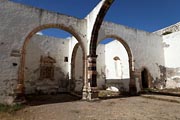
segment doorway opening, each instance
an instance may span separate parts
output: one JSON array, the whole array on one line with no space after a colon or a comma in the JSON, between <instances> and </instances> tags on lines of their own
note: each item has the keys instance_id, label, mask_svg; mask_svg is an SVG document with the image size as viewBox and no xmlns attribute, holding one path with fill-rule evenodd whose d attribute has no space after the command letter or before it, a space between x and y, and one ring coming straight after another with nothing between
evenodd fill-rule
<instances>
[{"instance_id":1,"label":"doorway opening","mask_svg":"<svg viewBox=\"0 0 180 120\"><path fill-rule=\"evenodd\" d=\"M128 53L124 45L121 41L120 39L117 39L113 37L109 37L111 38L102 39L104 40L100 41L98 45L96 50L97 58L97 85L100 90L105 91L103 90L111 91L114 93L112 94L117 93L124 93L129 91L130 72L129 62L129 58Z\"/></svg>"},{"instance_id":2,"label":"doorway opening","mask_svg":"<svg viewBox=\"0 0 180 120\"><path fill-rule=\"evenodd\" d=\"M81 48L81 39L78 34L68 28L58 24L45 24L34 29L29 33L24 42L22 49L21 64L19 69L18 84L21 88L18 87L20 92L16 99L24 99L24 97L31 102L35 101L35 103L40 104L52 103L57 102L61 102L62 97L64 102L69 101L73 101L80 98L75 98L70 95L63 93L69 93L69 77L71 67L70 65L71 61L67 59L69 59L71 55L71 52L69 52L69 43L73 43L78 42ZM54 98L60 98L55 100ZM22 97L19 95L23 95Z\"/></svg>"},{"instance_id":3,"label":"doorway opening","mask_svg":"<svg viewBox=\"0 0 180 120\"><path fill-rule=\"evenodd\" d=\"M144 89L149 87L148 80L148 71L145 69L144 68L141 72L141 75L142 87Z\"/></svg>"}]
</instances>

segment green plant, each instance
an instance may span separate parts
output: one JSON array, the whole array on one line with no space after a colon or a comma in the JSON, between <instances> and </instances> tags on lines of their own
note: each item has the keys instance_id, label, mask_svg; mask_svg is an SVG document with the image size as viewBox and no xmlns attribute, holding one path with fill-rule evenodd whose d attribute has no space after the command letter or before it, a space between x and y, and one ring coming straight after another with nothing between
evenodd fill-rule
<instances>
[{"instance_id":1,"label":"green plant","mask_svg":"<svg viewBox=\"0 0 180 120\"><path fill-rule=\"evenodd\" d=\"M0 104L0 112L9 112L9 113L17 111L24 108L25 106L20 104L10 105Z\"/></svg>"}]
</instances>

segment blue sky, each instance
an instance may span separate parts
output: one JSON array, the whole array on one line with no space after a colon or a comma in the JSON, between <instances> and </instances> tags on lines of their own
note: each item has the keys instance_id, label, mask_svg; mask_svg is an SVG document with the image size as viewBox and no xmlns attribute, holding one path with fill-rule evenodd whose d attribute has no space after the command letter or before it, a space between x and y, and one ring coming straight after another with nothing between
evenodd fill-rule
<instances>
[{"instance_id":1,"label":"blue sky","mask_svg":"<svg viewBox=\"0 0 180 120\"><path fill-rule=\"evenodd\" d=\"M128 26L132 28L143 30L150 32L152 32L178 22L180 21L180 0L115 0L105 17L105 20L108 21ZM10 0L20 3L48 10L65 14L73 16L79 18L84 18L96 5L101 0ZM69 36L69 34L66 34L61 32L61 34L56 34L60 31L52 29L47 31L47 30L43 31L44 34L52 35L57 37L61 36L62 37Z\"/></svg>"}]
</instances>

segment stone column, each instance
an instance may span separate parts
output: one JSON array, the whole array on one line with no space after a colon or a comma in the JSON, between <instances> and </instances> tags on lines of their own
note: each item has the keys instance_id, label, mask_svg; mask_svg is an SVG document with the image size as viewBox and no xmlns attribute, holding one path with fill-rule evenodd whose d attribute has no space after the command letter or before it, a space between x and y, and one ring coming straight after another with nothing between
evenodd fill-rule
<instances>
[{"instance_id":1,"label":"stone column","mask_svg":"<svg viewBox=\"0 0 180 120\"><path fill-rule=\"evenodd\" d=\"M134 63L130 58L129 63L130 73L130 77L129 90L130 95L137 95L136 81L135 71L133 65L134 67Z\"/></svg>"},{"instance_id":2,"label":"stone column","mask_svg":"<svg viewBox=\"0 0 180 120\"><path fill-rule=\"evenodd\" d=\"M87 75L87 59L85 58L83 58L84 66L83 65L84 71L83 69L84 73L83 71L84 75L83 78L84 76L84 82L82 94L82 100L87 100L88 94L88 88Z\"/></svg>"},{"instance_id":3,"label":"stone column","mask_svg":"<svg viewBox=\"0 0 180 120\"><path fill-rule=\"evenodd\" d=\"M131 96L132 95L136 95L137 93L136 82L134 74L134 71L133 71L130 76L129 90Z\"/></svg>"},{"instance_id":4,"label":"stone column","mask_svg":"<svg viewBox=\"0 0 180 120\"><path fill-rule=\"evenodd\" d=\"M22 51L21 54L21 58L19 70L18 77L18 81L17 86L15 90L16 97L15 102L21 102L21 103L25 101L24 93L25 93L24 78L24 73L25 59L25 51Z\"/></svg>"},{"instance_id":5,"label":"stone column","mask_svg":"<svg viewBox=\"0 0 180 120\"><path fill-rule=\"evenodd\" d=\"M90 100L96 98L98 98L98 94L97 83L97 78L96 63L97 55L89 55L87 59L88 59L88 94L89 92L88 99Z\"/></svg>"}]
</instances>

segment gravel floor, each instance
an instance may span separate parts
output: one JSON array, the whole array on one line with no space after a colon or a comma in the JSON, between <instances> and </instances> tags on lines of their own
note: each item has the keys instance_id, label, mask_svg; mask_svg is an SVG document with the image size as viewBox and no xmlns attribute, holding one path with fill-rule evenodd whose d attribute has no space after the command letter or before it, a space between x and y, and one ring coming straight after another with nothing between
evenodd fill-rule
<instances>
[{"instance_id":1,"label":"gravel floor","mask_svg":"<svg viewBox=\"0 0 180 120\"><path fill-rule=\"evenodd\" d=\"M74 101L57 103L41 105L31 106L25 108L25 109L21 110L14 114L0 113L0 120L180 120L180 104L178 103L164 101L145 98L141 97L142 96L138 96L136 97L131 97L121 98L102 100L92 102L80 101Z\"/></svg>"}]
</instances>

